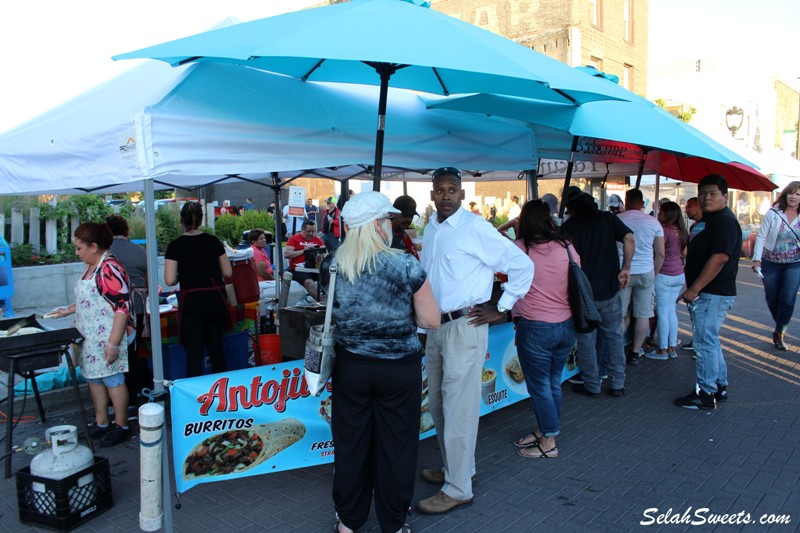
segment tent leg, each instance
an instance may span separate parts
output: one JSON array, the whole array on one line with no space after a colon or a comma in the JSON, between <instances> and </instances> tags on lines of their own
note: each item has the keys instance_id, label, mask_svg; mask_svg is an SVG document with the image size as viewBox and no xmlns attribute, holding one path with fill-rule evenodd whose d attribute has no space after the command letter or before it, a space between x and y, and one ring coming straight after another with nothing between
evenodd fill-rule
<instances>
[{"instance_id":1,"label":"tent leg","mask_svg":"<svg viewBox=\"0 0 800 533\"><path fill-rule=\"evenodd\" d=\"M575 153L577 149L578 137L574 135L571 147L570 155L570 159L567 166L566 174L561 194L562 200L560 205L558 217L563 221L565 208L564 199L571 180L571 176L574 168Z\"/></svg>"},{"instance_id":2,"label":"tent leg","mask_svg":"<svg viewBox=\"0 0 800 533\"><path fill-rule=\"evenodd\" d=\"M146 244L148 286L151 288L159 286L159 280L157 259L158 255L154 200L154 184L152 179L144 179L146 234ZM158 291L149 289L148 294L150 309L157 310L150 314L151 345L155 394L157 395L164 390L163 379L163 360L162 355L161 332ZM172 517L170 475L169 468L167 439L162 439L162 487L163 527L167 533L173 532Z\"/></svg>"}]
</instances>

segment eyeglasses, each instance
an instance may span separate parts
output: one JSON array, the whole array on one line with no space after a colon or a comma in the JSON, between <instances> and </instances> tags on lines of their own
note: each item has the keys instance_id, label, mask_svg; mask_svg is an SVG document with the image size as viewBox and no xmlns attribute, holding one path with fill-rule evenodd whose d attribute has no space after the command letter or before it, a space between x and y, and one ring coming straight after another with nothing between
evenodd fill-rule
<instances>
[{"instance_id":1,"label":"eyeglasses","mask_svg":"<svg viewBox=\"0 0 800 533\"><path fill-rule=\"evenodd\" d=\"M442 167L435 170L432 175L432 180L436 180L439 177L443 175L452 175L456 176L460 181L461 175L459 170L453 167Z\"/></svg>"}]
</instances>

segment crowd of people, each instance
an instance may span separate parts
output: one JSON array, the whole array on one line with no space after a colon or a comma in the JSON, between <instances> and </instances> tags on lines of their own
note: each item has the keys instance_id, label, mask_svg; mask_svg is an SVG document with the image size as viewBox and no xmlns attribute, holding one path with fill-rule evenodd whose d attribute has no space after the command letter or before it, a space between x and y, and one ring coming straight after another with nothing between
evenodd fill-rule
<instances>
[{"instance_id":1,"label":"crowd of people","mask_svg":"<svg viewBox=\"0 0 800 533\"><path fill-rule=\"evenodd\" d=\"M515 325L517 352L536 421L513 443L523 458L557 459L564 364L575 350L582 377L570 390L595 399L602 394L604 381L611 397L625 395L626 365L637 365L641 356L661 361L676 357L679 344L676 304L684 301L689 311L693 338L687 343L697 359L692 391L673 402L687 409L712 409L729 400L727 367L718 334L735 299L743 230L728 204L728 184L722 175L708 175L698 184L698 196L685 202L687 229L680 204L662 201L655 217L645 213L642 193L636 188L608 201L608 210L600 210L592 196L573 186L564 191L565 220L558 226L556 197L529 200L509 223L516 229L514 242L462 204L465 197L459 170L447 166L433 172L431 198L436 209L425 228L420 251L407 232L418 213L414 198L404 195L392 202L378 191L354 195L340 208L331 196L322 214L309 203L300 231L289 238L283 250L290 270L311 295L320 292L318 277L299 269L308 248L329 251L341 277L333 297L336 361L334 372L332 433L336 446L333 498L339 519L335 530L347 533L365 524L373 498L382 531L410 531L404 519L413 499L422 388L420 363L424 354L429 403L441 455L441 465L421 469L422 480L439 487L436 493L415 503L419 513L442 514L472 503L483 362L488 347L489 324L504 321L509 313ZM114 215L104 224L84 223L74 231L75 250L87 268L75 287L76 304L55 311L58 317L73 313L86 341L77 357L89 384L96 415L90 434L106 447L127 440L129 391L139 385L129 373L135 360L137 335L142 335L147 269L141 249L129 242L126 220ZM180 284L179 335L187 353L188 376L201 375L204 347L216 372L226 371L221 337L229 317L222 283L233 272L222 242L201 230L204 209L197 202L187 202L180 211L184 233L168 245L165 264L165 283ZM755 246L752 269L763 277L767 304L775 322L773 345L786 351L784 334L792 315L800 279L800 182L791 182L764 217ZM595 330L579 334L574 327L567 272L573 260L587 275L600 320ZM249 235L258 280L273 280L275 273L266 251L266 233L256 227ZM658 345L648 353L643 348L654 316ZM507 275L499 300L491 300L496 272ZM325 234L336 239L335 246L316 235L317 217L321 216ZM108 402L114 405L114 422L109 421Z\"/></svg>"},{"instance_id":2,"label":"crowd of people","mask_svg":"<svg viewBox=\"0 0 800 533\"><path fill-rule=\"evenodd\" d=\"M442 457L442 467L422 468L421 479L440 488L434 495L417 501L416 509L423 514L443 514L472 503L476 479L475 458L482 364L488 339L488 324L502 320L510 309L515 325L517 351L533 407L534 427L513 442L522 458L557 459L562 397L561 370L575 346L583 380L571 390L594 399L600 396L604 380L610 397L624 396L626 365L637 365L642 355L659 361L674 358L679 344L676 303L685 302L691 317L696 365L692 391L673 402L686 409L712 409L729 400L727 368L720 341L720 330L735 299L737 272L743 233L728 203L728 184L722 175L707 175L698 185L698 197L686 201L686 215L693 223L688 229L679 203L662 201L655 216L645 213L642 193L634 188L600 211L593 197L574 187L565 191L566 220L559 228L551 204L539 198L524 204L513 223L517 239L511 242L470 209L461 207L464 195L458 170L445 167L434 172L431 197L436 209L425 228L421 252L403 243L404 217L416 215L416 205L401 198L392 206L387 199L371 201L369 210L362 205L373 192L354 196L341 212L347 236L339 254L366 249L347 246L352 219L367 220L370 233L384 244L407 252L405 263L391 279L393 288L363 292L357 304L344 296L333 298L337 319L350 320L353 304L374 320L361 324L375 333L359 341L347 328L336 333L336 353L342 359L334 373L334 403L363 389L353 383L354 352L362 365L387 365L393 356L382 350L402 338L415 348L394 351L396 357L418 360L424 352L428 386L428 400ZM370 423L353 421L350 404L332 426L337 449L333 498L339 519L334 530L347 533L364 524L373 494L381 531L411 531L402 521L412 497L412 454L396 455L384 437L398 443L397 428L407 426L399 421L407 415L416 428L420 412L398 408L390 417L386 412L390 404L361 397L357 405L373 414ZM794 267L800 263L800 182L791 184L781 194L759 235L752 268L763 273L768 304L776 322L774 344L780 350L800 279L794 276ZM578 334L573 323L567 273L571 259L580 265L589 279L601 321L594 331ZM383 272L398 256L376 254L372 260L362 259L360 272ZM419 333L420 348L407 328L432 307L440 316ZM508 274L499 301L489 301L495 272ZM643 345L655 316L658 346L646 354ZM378 331L378 323L394 320L399 306L404 324ZM419 400L418 371L403 378ZM417 303L416 292L429 283L433 298ZM395 420L397 427L380 429L376 421ZM344 443L346 455L340 459L340 440ZM410 431L407 445L416 449ZM403 293L386 304L385 297ZM419 256L421 271L411 260ZM400 291L397 277L408 286Z\"/></svg>"}]
</instances>

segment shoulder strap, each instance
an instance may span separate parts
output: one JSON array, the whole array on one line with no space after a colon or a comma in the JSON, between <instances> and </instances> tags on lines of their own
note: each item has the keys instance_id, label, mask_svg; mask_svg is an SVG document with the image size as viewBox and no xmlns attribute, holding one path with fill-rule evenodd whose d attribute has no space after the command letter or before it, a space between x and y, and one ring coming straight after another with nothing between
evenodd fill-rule
<instances>
[{"instance_id":1,"label":"shoulder strap","mask_svg":"<svg viewBox=\"0 0 800 533\"><path fill-rule=\"evenodd\" d=\"M781 224L785 224L795 236L800 243L800 237L791 224L785 216L786 215L782 213L774 207L769 210L774 211L779 217L781 221Z\"/></svg>"},{"instance_id":2,"label":"shoulder strap","mask_svg":"<svg viewBox=\"0 0 800 533\"><path fill-rule=\"evenodd\" d=\"M332 317L332 309L334 296L336 276L338 269L336 262L336 258L334 257L329 268L330 276L329 288L326 305L326 313L324 327L324 333L329 334Z\"/></svg>"},{"instance_id":3,"label":"shoulder strap","mask_svg":"<svg viewBox=\"0 0 800 533\"><path fill-rule=\"evenodd\" d=\"M569 249L569 244L564 242L559 241L561 242L561 243L565 248L567 252L568 257L570 264L571 264L575 263Z\"/></svg>"}]
</instances>

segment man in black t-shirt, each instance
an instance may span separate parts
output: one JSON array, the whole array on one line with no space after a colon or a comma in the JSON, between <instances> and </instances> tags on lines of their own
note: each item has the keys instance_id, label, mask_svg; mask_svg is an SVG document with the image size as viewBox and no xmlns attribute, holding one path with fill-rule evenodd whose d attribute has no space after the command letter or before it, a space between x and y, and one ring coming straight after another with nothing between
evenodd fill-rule
<instances>
[{"instance_id":1,"label":"man in black t-shirt","mask_svg":"<svg viewBox=\"0 0 800 533\"><path fill-rule=\"evenodd\" d=\"M687 302L694 329L693 344L696 356L696 385L691 394L674 400L677 406L692 409L715 409L718 402L727 402L727 369L720 343L719 332L726 316L733 304L736 293L736 278L742 242L742 232L735 215L727 206L728 198L728 186L724 177L719 175L709 175L700 180L698 197L702 211L703 229L693 237L689 244L685 270L687 288L678 299Z\"/></svg>"},{"instance_id":2,"label":"man in black t-shirt","mask_svg":"<svg viewBox=\"0 0 800 533\"><path fill-rule=\"evenodd\" d=\"M622 330L622 311L619 291L627 285L630 276L629 272L635 244L632 232L619 218L609 212L599 211L592 197L576 187L570 187L563 198L571 217L561 225L561 233L571 241L581 258L581 266L591 283L594 300L602 319L601 325L593 332L577 335L578 343L577 358L584 384L575 384L571 389L576 393L591 397L600 396L601 384L598 363L597 345L598 335L602 338L608 354L607 369L611 387L610 393L614 396L622 396L625 391L625 359ZM617 249L617 242L623 243L623 263L621 269Z\"/></svg>"}]
</instances>

